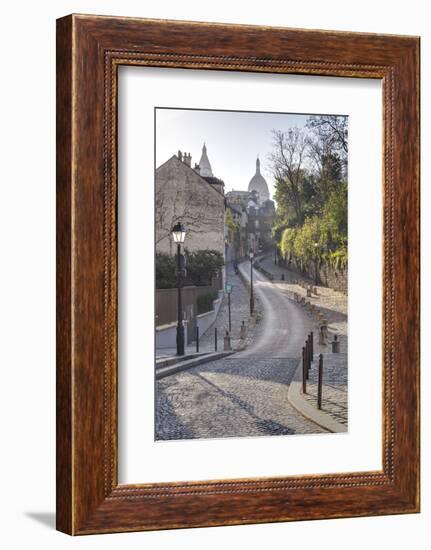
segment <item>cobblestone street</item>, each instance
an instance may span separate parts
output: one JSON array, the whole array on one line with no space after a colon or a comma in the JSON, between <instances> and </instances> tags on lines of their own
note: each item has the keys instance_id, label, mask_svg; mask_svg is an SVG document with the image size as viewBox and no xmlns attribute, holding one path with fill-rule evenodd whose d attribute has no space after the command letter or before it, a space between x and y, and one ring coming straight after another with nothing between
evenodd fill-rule
<instances>
[{"instance_id":1,"label":"cobblestone street","mask_svg":"<svg viewBox=\"0 0 431 550\"><path fill-rule=\"evenodd\" d=\"M289 404L287 397L289 384L297 364L297 359L250 357L241 357L240 353L228 358L199 366L182 373L167 377L157 382L157 396L156 437L162 439L218 438L227 437L270 435L285 435L299 433L320 433L324 431L315 424L302 416Z\"/></svg>"},{"instance_id":2,"label":"cobblestone street","mask_svg":"<svg viewBox=\"0 0 431 550\"><path fill-rule=\"evenodd\" d=\"M246 350L222 359L205 363L176 374L157 380L156 439L218 438L246 436L324 433L324 429L302 415L288 401L289 386L298 364L300 351L306 336L314 326L314 320L287 295L255 270L254 275L255 294L260 314L260 321L250 333ZM240 277L228 272L229 281L235 285L232 297L232 333L238 334L242 318L248 316L249 292ZM221 331L227 327L227 300L223 301L217 321L217 330ZM246 282L249 278L249 263L240 264L241 276ZM202 350L212 345L213 331L209 331L209 336L202 338Z\"/></svg>"}]
</instances>

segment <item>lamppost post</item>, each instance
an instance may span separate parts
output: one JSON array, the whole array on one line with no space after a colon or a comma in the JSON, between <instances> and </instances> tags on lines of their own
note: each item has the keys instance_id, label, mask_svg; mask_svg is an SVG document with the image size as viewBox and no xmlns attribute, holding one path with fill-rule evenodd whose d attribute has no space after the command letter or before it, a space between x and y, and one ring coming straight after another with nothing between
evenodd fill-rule
<instances>
[{"instance_id":1,"label":"lamppost post","mask_svg":"<svg viewBox=\"0 0 431 550\"><path fill-rule=\"evenodd\" d=\"M314 244L315 254L314 253L315 272L315 284L317 285L319 284L318 269L318 244L316 241Z\"/></svg>"},{"instance_id":2,"label":"lamppost post","mask_svg":"<svg viewBox=\"0 0 431 550\"><path fill-rule=\"evenodd\" d=\"M225 292L227 293L228 297L228 314L229 328L229 332L230 334L232 330L231 317L231 296L233 285L227 282L226 281L225 288Z\"/></svg>"},{"instance_id":3,"label":"lamppost post","mask_svg":"<svg viewBox=\"0 0 431 550\"><path fill-rule=\"evenodd\" d=\"M178 356L183 356L185 353L184 329L182 309L182 274L184 266L183 264L181 252L181 244L184 242L186 233L185 229L181 223L177 223L172 230L172 234L174 242L177 243L177 264L176 268L177 274L177 333L176 337L177 353Z\"/></svg>"},{"instance_id":4,"label":"lamppost post","mask_svg":"<svg viewBox=\"0 0 431 550\"><path fill-rule=\"evenodd\" d=\"M252 249L251 248L249 252L250 264L250 315L253 315L254 311L254 299L253 278L253 263L254 253Z\"/></svg>"}]
</instances>

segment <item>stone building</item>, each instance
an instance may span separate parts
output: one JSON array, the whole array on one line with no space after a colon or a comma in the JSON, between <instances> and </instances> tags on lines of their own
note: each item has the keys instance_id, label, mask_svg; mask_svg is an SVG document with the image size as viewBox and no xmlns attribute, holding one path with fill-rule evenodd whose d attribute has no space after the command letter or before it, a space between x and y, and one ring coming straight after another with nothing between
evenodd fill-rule
<instances>
[{"instance_id":1,"label":"stone building","mask_svg":"<svg viewBox=\"0 0 431 550\"><path fill-rule=\"evenodd\" d=\"M206 148L204 143L200 162L192 168L192 161L190 153L184 153L180 151L156 169L155 183L156 189L155 229L156 237L156 252L175 254L176 250L171 235L172 227L179 221L185 225L187 232L184 247L191 252L196 250L209 249L217 250L224 255L225 249L224 221L225 209L224 182L213 175Z\"/></svg>"},{"instance_id":2,"label":"stone building","mask_svg":"<svg viewBox=\"0 0 431 550\"><path fill-rule=\"evenodd\" d=\"M248 252L251 248L255 253L266 250L271 248L273 244L272 235L272 228L275 217L275 205L270 196L267 183L260 170L260 161L258 157L256 160L256 171L249 183L247 191L235 190L226 193L226 201L228 206L237 211L244 211L247 217L245 234L247 243L245 247Z\"/></svg>"}]
</instances>

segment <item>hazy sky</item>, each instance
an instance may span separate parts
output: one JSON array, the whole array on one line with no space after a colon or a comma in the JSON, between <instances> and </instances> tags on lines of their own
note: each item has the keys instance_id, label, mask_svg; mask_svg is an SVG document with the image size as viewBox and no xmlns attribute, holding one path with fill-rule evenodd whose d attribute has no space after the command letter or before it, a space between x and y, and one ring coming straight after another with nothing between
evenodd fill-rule
<instances>
[{"instance_id":1,"label":"hazy sky","mask_svg":"<svg viewBox=\"0 0 431 550\"><path fill-rule=\"evenodd\" d=\"M200 160L203 142L206 142L208 156L214 175L225 182L225 192L232 190L247 190L249 182L255 172L257 154L261 161L261 172L267 181L271 198L273 198L274 186L268 167L268 155L272 149L272 129L285 130L292 126L304 127L308 115L218 111L172 109L156 108L156 166L158 167L179 150L192 154L192 166Z\"/></svg>"}]
</instances>

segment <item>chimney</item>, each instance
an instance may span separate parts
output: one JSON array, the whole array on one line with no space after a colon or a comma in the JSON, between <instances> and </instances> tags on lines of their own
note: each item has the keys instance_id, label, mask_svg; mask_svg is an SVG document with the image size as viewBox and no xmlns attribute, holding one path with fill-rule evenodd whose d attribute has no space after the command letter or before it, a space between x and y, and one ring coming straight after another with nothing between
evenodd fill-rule
<instances>
[{"instance_id":1,"label":"chimney","mask_svg":"<svg viewBox=\"0 0 431 550\"><path fill-rule=\"evenodd\" d=\"M178 150L178 152L177 156L180 161L184 160L183 159L183 156L181 150Z\"/></svg>"},{"instance_id":2,"label":"chimney","mask_svg":"<svg viewBox=\"0 0 431 550\"><path fill-rule=\"evenodd\" d=\"M199 164L195 163L194 170L197 174L200 174L200 168Z\"/></svg>"},{"instance_id":3,"label":"chimney","mask_svg":"<svg viewBox=\"0 0 431 550\"><path fill-rule=\"evenodd\" d=\"M187 166L191 167L191 154L189 153L184 153L183 161Z\"/></svg>"}]
</instances>

